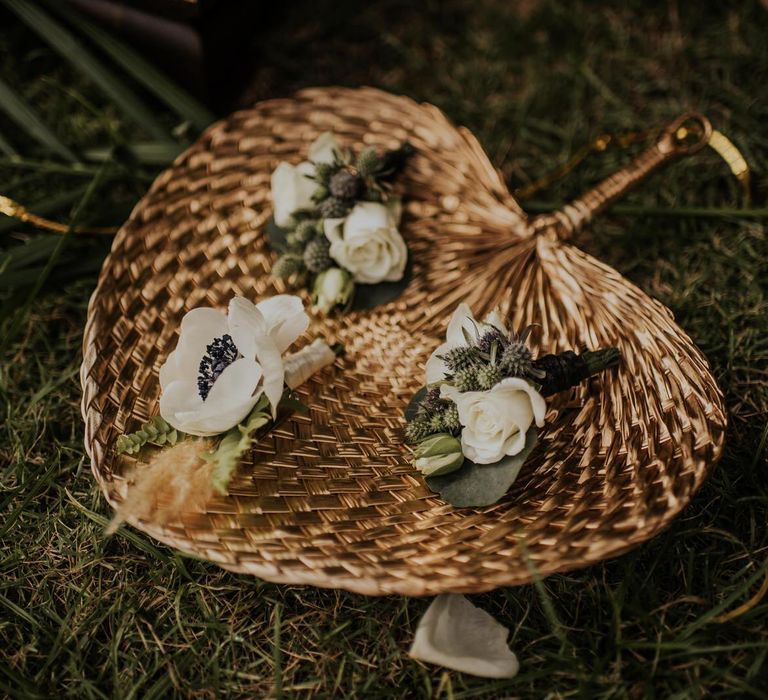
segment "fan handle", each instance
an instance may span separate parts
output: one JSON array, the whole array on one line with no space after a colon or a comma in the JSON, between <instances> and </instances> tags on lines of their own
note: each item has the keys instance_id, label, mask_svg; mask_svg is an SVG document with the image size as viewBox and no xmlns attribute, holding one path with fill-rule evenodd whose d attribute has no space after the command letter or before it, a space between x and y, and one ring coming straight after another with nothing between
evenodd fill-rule
<instances>
[{"instance_id":1,"label":"fan handle","mask_svg":"<svg viewBox=\"0 0 768 700\"><path fill-rule=\"evenodd\" d=\"M696 153L708 143L712 133L712 126L707 118L697 113L689 112L682 115L664 129L654 144L636 157L633 161L557 212L539 216L533 222L534 232L553 230L560 240L567 240L577 233L597 214L605 209L663 165L682 156Z\"/></svg>"}]
</instances>

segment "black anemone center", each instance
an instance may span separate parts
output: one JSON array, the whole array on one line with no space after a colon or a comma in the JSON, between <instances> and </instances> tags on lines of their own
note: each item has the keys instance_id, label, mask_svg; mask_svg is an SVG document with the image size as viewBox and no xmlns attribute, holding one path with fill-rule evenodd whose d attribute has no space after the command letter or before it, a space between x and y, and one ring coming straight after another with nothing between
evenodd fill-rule
<instances>
[{"instance_id":1,"label":"black anemone center","mask_svg":"<svg viewBox=\"0 0 768 700\"><path fill-rule=\"evenodd\" d=\"M230 335L226 334L214 339L206 348L206 352L200 362L197 382L198 392L204 402L207 398L213 385L225 369L238 358L239 352Z\"/></svg>"}]
</instances>

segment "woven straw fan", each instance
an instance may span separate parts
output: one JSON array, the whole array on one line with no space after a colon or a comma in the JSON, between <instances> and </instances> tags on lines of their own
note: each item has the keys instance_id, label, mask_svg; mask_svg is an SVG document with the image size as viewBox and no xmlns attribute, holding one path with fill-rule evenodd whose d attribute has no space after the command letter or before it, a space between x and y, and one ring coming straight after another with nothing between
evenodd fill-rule
<instances>
[{"instance_id":1,"label":"woven straw fan","mask_svg":"<svg viewBox=\"0 0 768 700\"><path fill-rule=\"evenodd\" d=\"M531 581L533 568L543 575L575 569L621 553L660 532L688 502L721 454L726 422L721 394L700 351L674 322L670 311L625 280L619 273L566 242L590 217L666 161L701 148L711 129L698 115L680 118L636 161L557 214L529 218L517 204L471 133L453 126L437 108L372 89L308 89L291 98L264 102L215 124L156 181L118 234L91 301L85 335L82 374L86 445L95 475L110 504L119 505L127 490L127 462L114 454L116 437L158 413L158 368L174 346L180 319L187 310L203 305L223 308L234 293L256 300L287 289L268 275L274 255L266 247L263 230L271 214L269 176L280 160L302 161L316 135L332 130L343 143L393 147L407 138L417 150L399 183L406 204L403 229L415 270L407 291L391 304L337 319L314 318L308 336L342 341L348 353L299 390L311 412L296 416L262 440L238 470L227 497L218 496L167 519L132 520L133 525L161 541L229 568L278 582L341 588L370 595L472 593ZM424 362L443 337L448 317L460 301L467 301L478 316L499 304L514 328L538 323L533 342L540 353L618 345L623 355L623 365L551 400L543 437L508 495L496 505L480 509L454 509L432 494L409 463L402 437L404 407L423 381Z\"/></svg>"}]
</instances>

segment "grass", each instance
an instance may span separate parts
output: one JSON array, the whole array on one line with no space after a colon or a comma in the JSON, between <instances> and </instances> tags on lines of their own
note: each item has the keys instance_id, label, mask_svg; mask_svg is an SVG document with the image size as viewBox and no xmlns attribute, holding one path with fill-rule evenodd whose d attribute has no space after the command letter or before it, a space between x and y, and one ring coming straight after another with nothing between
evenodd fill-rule
<instances>
[{"instance_id":1,"label":"grass","mask_svg":"<svg viewBox=\"0 0 768 700\"><path fill-rule=\"evenodd\" d=\"M768 400L768 246L764 219L733 215L742 205L737 184L715 154L706 153L668 168L628 198L624 209L602 217L578 243L668 305L708 357L726 396L730 419L725 455L711 478L668 531L623 557L526 587L503 589L474 599L512 630L511 643L523 665L512 682L477 679L412 662L404 655L427 600L365 597L339 592L269 584L186 558L128 528L108 540L101 533L110 513L93 481L83 452L77 372L86 305L107 242L73 237L28 310L20 311L57 242L55 237L0 220L0 295L4 348L0 378L0 693L15 697L139 698L194 697L394 697L457 698L535 697L635 698L768 697L768 599L726 623L716 617L748 600L759 588L768 567L766 456ZM254 28L252 77L241 104L313 84L371 84L433 102L474 131L514 189L551 170L594 136L664 124L688 107L699 108L739 146L752 168L755 185L752 207L766 208L768 93L768 12L758 3L475 1L408 3L391 0L368 5L327 0L301 3L274 25ZM82 215L92 223L117 224L147 187L156 166L134 162L119 145L152 140L85 78L11 15L0 15L0 79L36 109L54 135L75 154L106 145L116 149L107 179ZM0 113L0 134L25 160L24 168L0 155L0 191L66 221L94 174L92 162L73 168L50 154L13 121ZM628 154L612 150L589 159L565 180L534 196L533 206L545 209L576 195L626 160ZM151 96L141 93L169 133L179 120ZM689 216L689 208L726 210L718 216Z\"/></svg>"}]
</instances>

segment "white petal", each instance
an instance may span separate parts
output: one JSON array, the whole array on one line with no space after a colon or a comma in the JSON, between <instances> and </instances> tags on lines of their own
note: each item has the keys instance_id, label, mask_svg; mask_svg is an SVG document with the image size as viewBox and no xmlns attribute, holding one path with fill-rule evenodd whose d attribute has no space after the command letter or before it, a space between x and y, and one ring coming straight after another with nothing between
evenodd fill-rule
<instances>
[{"instance_id":1,"label":"white petal","mask_svg":"<svg viewBox=\"0 0 768 700\"><path fill-rule=\"evenodd\" d=\"M159 404L160 415L175 428L186 432L185 428L181 425L178 415L198 410L203 403L198 391L195 378L187 380L180 380L169 383L162 391Z\"/></svg>"},{"instance_id":2,"label":"white petal","mask_svg":"<svg viewBox=\"0 0 768 700\"><path fill-rule=\"evenodd\" d=\"M182 320L180 327L180 335L178 343L173 354L177 372L169 373L170 368L163 373L166 383L178 379L196 377L199 369L200 362L206 351L206 347L217 337L221 337L228 332L227 319L225 314L218 310L210 308L196 308L187 313Z\"/></svg>"},{"instance_id":3,"label":"white petal","mask_svg":"<svg viewBox=\"0 0 768 700\"><path fill-rule=\"evenodd\" d=\"M253 359L256 355L256 337L267 334L268 330L264 317L254 304L242 297L235 297L229 302L228 317L228 330L241 355Z\"/></svg>"},{"instance_id":4,"label":"white petal","mask_svg":"<svg viewBox=\"0 0 768 700\"><path fill-rule=\"evenodd\" d=\"M238 359L227 367L223 371L213 384L203 405L203 413L210 416L216 412L216 408L244 401L253 396L262 377L262 367L253 359L243 357Z\"/></svg>"},{"instance_id":5,"label":"white petal","mask_svg":"<svg viewBox=\"0 0 768 700\"><path fill-rule=\"evenodd\" d=\"M177 418L180 422L180 429L187 433L199 436L211 436L225 432L244 420L256 404L260 396L258 391L255 395L239 402L232 403L219 407L216 413L212 415L205 415L205 407L197 411L177 414Z\"/></svg>"},{"instance_id":6,"label":"white petal","mask_svg":"<svg viewBox=\"0 0 768 700\"><path fill-rule=\"evenodd\" d=\"M309 160L315 163L332 163L334 159L334 153L340 153L341 147L332 132L324 132L318 136L310 146L309 151Z\"/></svg>"},{"instance_id":7,"label":"white petal","mask_svg":"<svg viewBox=\"0 0 768 700\"><path fill-rule=\"evenodd\" d=\"M466 328L474 335L474 329L476 325L469 306L465 303L461 303L455 311L448 325L446 336L447 342L453 347L465 345L466 341L461 328Z\"/></svg>"},{"instance_id":8,"label":"white petal","mask_svg":"<svg viewBox=\"0 0 768 700\"><path fill-rule=\"evenodd\" d=\"M345 239L353 237L359 232L368 232L382 228L390 228L392 221L390 212L385 205L374 202L362 202L355 205L347 217L344 226L344 235Z\"/></svg>"},{"instance_id":9,"label":"white petal","mask_svg":"<svg viewBox=\"0 0 768 700\"><path fill-rule=\"evenodd\" d=\"M431 384L445 380L445 376L448 372L448 367L440 357L453 347L449 343L444 343L435 350L427 361L425 368L426 378L426 383Z\"/></svg>"},{"instance_id":10,"label":"white petal","mask_svg":"<svg viewBox=\"0 0 768 700\"><path fill-rule=\"evenodd\" d=\"M402 216L402 200L398 197L392 197L387 201L386 206L389 212L392 223L396 226L399 224Z\"/></svg>"},{"instance_id":11,"label":"white petal","mask_svg":"<svg viewBox=\"0 0 768 700\"><path fill-rule=\"evenodd\" d=\"M263 300L255 306L263 316L269 333L281 353L297 340L306 330L309 324L309 318L304 309L302 300L297 296L282 294Z\"/></svg>"},{"instance_id":12,"label":"white petal","mask_svg":"<svg viewBox=\"0 0 768 700\"><path fill-rule=\"evenodd\" d=\"M270 403L273 420L276 416L277 407L284 391L284 367L280 352L271 337L259 335L256 339L256 356L261 365L264 379L262 388Z\"/></svg>"},{"instance_id":13,"label":"white petal","mask_svg":"<svg viewBox=\"0 0 768 700\"><path fill-rule=\"evenodd\" d=\"M537 427L543 427L546 413L546 402L543 396L527 381L521 378L507 378L498 383L494 389L498 387L506 387L518 389L526 392L530 398L534 417Z\"/></svg>"},{"instance_id":14,"label":"white petal","mask_svg":"<svg viewBox=\"0 0 768 700\"><path fill-rule=\"evenodd\" d=\"M217 337L227 332L227 316L221 311L213 308L205 307L200 307L191 310L183 316L180 326L180 337L182 338L188 333L193 333L208 334L212 337Z\"/></svg>"},{"instance_id":15,"label":"white petal","mask_svg":"<svg viewBox=\"0 0 768 700\"><path fill-rule=\"evenodd\" d=\"M162 390L173 381L181 380L185 378L185 374L178 364L178 355L176 351L172 351L161 366L159 370L159 378L161 389Z\"/></svg>"},{"instance_id":16,"label":"white petal","mask_svg":"<svg viewBox=\"0 0 768 700\"><path fill-rule=\"evenodd\" d=\"M392 266L388 273L385 277L385 281L399 281L403 277L407 261L407 247L400 233L395 228L390 229L389 242L390 248L392 255Z\"/></svg>"},{"instance_id":17,"label":"white petal","mask_svg":"<svg viewBox=\"0 0 768 700\"><path fill-rule=\"evenodd\" d=\"M490 325L496 328L506 334L507 332L507 328L499 308L497 307L485 318L484 323Z\"/></svg>"},{"instance_id":18,"label":"white petal","mask_svg":"<svg viewBox=\"0 0 768 700\"><path fill-rule=\"evenodd\" d=\"M416 659L480 677L493 678L512 678L518 673L519 665L517 658L507 645L508 630L486 612L474 606L463 595L443 594L434 600L419 623L409 655Z\"/></svg>"},{"instance_id":19,"label":"white petal","mask_svg":"<svg viewBox=\"0 0 768 700\"><path fill-rule=\"evenodd\" d=\"M312 205L311 196L316 188L316 183L307 177L314 172L313 166L307 162L296 166L283 161L277 167L271 176L271 192L273 204L273 216L278 226L287 227L293 223L292 215L297 209L306 208Z\"/></svg>"},{"instance_id":20,"label":"white petal","mask_svg":"<svg viewBox=\"0 0 768 700\"><path fill-rule=\"evenodd\" d=\"M326 237L332 244L336 241L343 241L343 225L346 219L342 217L340 218L333 218L325 219L323 223L324 232Z\"/></svg>"}]
</instances>

